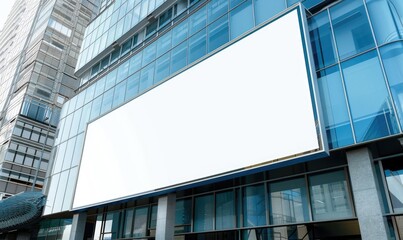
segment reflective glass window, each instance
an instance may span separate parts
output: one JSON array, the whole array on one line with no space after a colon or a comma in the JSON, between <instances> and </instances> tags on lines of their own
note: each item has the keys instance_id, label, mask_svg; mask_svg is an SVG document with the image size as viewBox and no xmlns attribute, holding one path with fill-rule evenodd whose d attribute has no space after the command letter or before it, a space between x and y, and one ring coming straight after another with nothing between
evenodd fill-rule
<instances>
[{"instance_id":1,"label":"reflective glass window","mask_svg":"<svg viewBox=\"0 0 403 240\"><path fill-rule=\"evenodd\" d=\"M111 58L110 62L113 63L117 61L120 55L120 50L121 52L120 46L118 49L114 50L111 54Z\"/></svg>"},{"instance_id":2,"label":"reflective glass window","mask_svg":"<svg viewBox=\"0 0 403 240\"><path fill-rule=\"evenodd\" d=\"M140 84L139 91L141 92L149 88L153 85L154 77L155 62L154 62L142 69L141 74L140 80Z\"/></svg>"},{"instance_id":3,"label":"reflective glass window","mask_svg":"<svg viewBox=\"0 0 403 240\"><path fill-rule=\"evenodd\" d=\"M208 46L209 52L210 52L216 49L229 41L228 15L225 15L219 19L208 26L208 35L209 39Z\"/></svg>"},{"instance_id":4,"label":"reflective glass window","mask_svg":"<svg viewBox=\"0 0 403 240\"><path fill-rule=\"evenodd\" d=\"M143 207L139 208L136 208L135 211L134 215L133 233L133 237L142 237L146 236L147 230L147 223L148 211L148 207Z\"/></svg>"},{"instance_id":5,"label":"reflective glass window","mask_svg":"<svg viewBox=\"0 0 403 240\"><path fill-rule=\"evenodd\" d=\"M307 190L304 177L299 179L295 179L272 183L269 185L270 199L270 219L272 224L283 224L300 222L309 221Z\"/></svg>"},{"instance_id":6,"label":"reflective glass window","mask_svg":"<svg viewBox=\"0 0 403 240\"><path fill-rule=\"evenodd\" d=\"M330 8L330 12L336 41L340 59L344 59L346 58L374 47L374 42L366 13L362 1L342 1L342 2Z\"/></svg>"},{"instance_id":7,"label":"reflective glass window","mask_svg":"<svg viewBox=\"0 0 403 240\"><path fill-rule=\"evenodd\" d=\"M374 30L375 36L379 45L396 40L403 39L403 4L401 0L366 0L367 5L372 24Z\"/></svg>"},{"instance_id":8,"label":"reflective glass window","mask_svg":"<svg viewBox=\"0 0 403 240\"><path fill-rule=\"evenodd\" d=\"M206 55L206 30L203 30L193 36L189 39L189 53L188 57L189 63L191 63L200 58Z\"/></svg>"},{"instance_id":9,"label":"reflective glass window","mask_svg":"<svg viewBox=\"0 0 403 240\"><path fill-rule=\"evenodd\" d=\"M151 62L151 61L155 60L156 56L156 42L154 42L143 50L143 66L145 66Z\"/></svg>"},{"instance_id":10,"label":"reflective glass window","mask_svg":"<svg viewBox=\"0 0 403 240\"><path fill-rule=\"evenodd\" d=\"M390 198L393 207L394 213L403 213L403 169L402 158L392 159L382 162L385 175Z\"/></svg>"},{"instance_id":11,"label":"reflective glass window","mask_svg":"<svg viewBox=\"0 0 403 240\"><path fill-rule=\"evenodd\" d=\"M126 89L125 100L126 100L130 99L134 97L138 94L139 88L139 78L140 74L138 73L135 74L131 76L127 79L127 85Z\"/></svg>"},{"instance_id":12,"label":"reflective glass window","mask_svg":"<svg viewBox=\"0 0 403 240\"><path fill-rule=\"evenodd\" d=\"M204 231L213 230L214 210L214 195L207 195L203 196L197 197L195 199L194 222L194 231L197 232Z\"/></svg>"},{"instance_id":13,"label":"reflective glass window","mask_svg":"<svg viewBox=\"0 0 403 240\"><path fill-rule=\"evenodd\" d=\"M109 89L115 85L116 81L117 73L117 69L115 69L109 73L106 77L105 84L105 91Z\"/></svg>"},{"instance_id":14,"label":"reflective glass window","mask_svg":"<svg viewBox=\"0 0 403 240\"><path fill-rule=\"evenodd\" d=\"M126 89L126 80L116 85L114 94L112 108L116 107L120 105L124 102Z\"/></svg>"},{"instance_id":15,"label":"reflective glass window","mask_svg":"<svg viewBox=\"0 0 403 240\"><path fill-rule=\"evenodd\" d=\"M271 18L283 10L286 9L286 5L284 0L274 0L270 1L266 0L255 0L254 3L255 14L256 24L259 24Z\"/></svg>"},{"instance_id":16,"label":"reflective glass window","mask_svg":"<svg viewBox=\"0 0 403 240\"><path fill-rule=\"evenodd\" d=\"M58 187L55 195L56 195L53 208L53 212L60 212L62 207L64 197L66 189L68 179L69 171L63 171L65 172L61 172Z\"/></svg>"},{"instance_id":17,"label":"reflective glass window","mask_svg":"<svg viewBox=\"0 0 403 240\"><path fill-rule=\"evenodd\" d=\"M114 88L111 89L104 93L103 98L101 109L100 115L101 113L101 115L108 111L112 108L112 104L114 91Z\"/></svg>"},{"instance_id":18,"label":"reflective glass window","mask_svg":"<svg viewBox=\"0 0 403 240\"><path fill-rule=\"evenodd\" d=\"M81 159L81 152L83 147L84 141L84 133L80 133L76 138L76 143L74 149L72 160L71 167L74 167L78 165Z\"/></svg>"},{"instance_id":19,"label":"reflective glass window","mask_svg":"<svg viewBox=\"0 0 403 240\"><path fill-rule=\"evenodd\" d=\"M156 64L155 80L154 83L156 83L164 79L169 76L170 70L170 52L166 54L157 59Z\"/></svg>"},{"instance_id":20,"label":"reflective glass window","mask_svg":"<svg viewBox=\"0 0 403 240\"><path fill-rule=\"evenodd\" d=\"M102 95L92 101L91 115L90 113L90 120L92 120L97 117L99 116L101 107L102 99Z\"/></svg>"},{"instance_id":21,"label":"reflective glass window","mask_svg":"<svg viewBox=\"0 0 403 240\"><path fill-rule=\"evenodd\" d=\"M190 230L191 219L192 205L191 199L182 199L176 201L175 222L175 232L178 233L189 232Z\"/></svg>"},{"instance_id":22,"label":"reflective glass window","mask_svg":"<svg viewBox=\"0 0 403 240\"><path fill-rule=\"evenodd\" d=\"M393 98L399 117L401 126L403 123L403 70L402 72L403 66L403 42L398 42L384 46L380 50L385 70L388 81Z\"/></svg>"},{"instance_id":23,"label":"reflective glass window","mask_svg":"<svg viewBox=\"0 0 403 240\"><path fill-rule=\"evenodd\" d=\"M205 27L207 18L206 7L204 7L189 17L189 33L192 34L193 34L199 31Z\"/></svg>"},{"instance_id":24,"label":"reflective glass window","mask_svg":"<svg viewBox=\"0 0 403 240\"><path fill-rule=\"evenodd\" d=\"M130 39L126 41L126 42L122 44L122 54L124 54L128 52L131 48L132 44L132 38L130 38Z\"/></svg>"},{"instance_id":25,"label":"reflective glass window","mask_svg":"<svg viewBox=\"0 0 403 240\"><path fill-rule=\"evenodd\" d=\"M218 18L222 16L224 14L228 12L228 0L211 0L209 4L208 5L208 17L209 23L213 22L214 21Z\"/></svg>"},{"instance_id":26,"label":"reflective glass window","mask_svg":"<svg viewBox=\"0 0 403 240\"><path fill-rule=\"evenodd\" d=\"M336 148L348 145L354 143L346 99L342 83L340 71L338 66L335 66L318 72L318 82L319 92L321 100L321 104L323 111L324 122L330 148Z\"/></svg>"},{"instance_id":27,"label":"reflective glass window","mask_svg":"<svg viewBox=\"0 0 403 240\"><path fill-rule=\"evenodd\" d=\"M320 69L326 66L328 66L336 62L336 55L335 51L333 38L330 25L329 17L327 11L323 11L323 12L309 19L309 26L311 42L312 50L316 69Z\"/></svg>"},{"instance_id":28,"label":"reflective glass window","mask_svg":"<svg viewBox=\"0 0 403 240\"><path fill-rule=\"evenodd\" d=\"M61 171L63 164L63 162L65 154L67 143L68 142L63 142L57 147L57 151L56 155L52 173L57 173Z\"/></svg>"},{"instance_id":29,"label":"reflective glass window","mask_svg":"<svg viewBox=\"0 0 403 240\"><path fill-rule=\"evenodd\" d=\"M216 196L216 207L215 211L216 215L216 230L229 229L235 228L235 196L233 191L228 191L226 192L217 193Z\"/></svg>"},{"instance_id":30,"label":"reflective glass window","mask_svg":"<svg viewBox=\"0 0 403 240\"><path fill-rule=\"evenodd\" d=\"M140 52L138 53L132 57L131 56L129 70L129 75L130 75L138 71L141 67L142 56L142 52Z\"/></svg>"},{"instance_id":31,"label":"reflective glass window","mask_svg":"<svg viewBox=\"0 0 403 240\"><path fill-rule=\"evenodd\" d=\"M266 225L266 206L264 185L258 185L254 186L244 187L243 198L243 223L244 227L250 227L257 226Z\"/></svg>"},{"instance_id":32,"label":"reflective glass window","mask_svg":"<svg viewBox=\"0 0 403 240\"><path fill-rule=\"evenodd\" d=\"M357 142L365 141L397 133L398 129L394 112L391 108L391 100L388 93L383 75L380 66L376 51L371 52L361 55L346 62L342 63L342 68L346 87L347 95L349 100L355 133Z\"/></svg>"},{"instance_id":33,"label":"reflective glass window","mask_svg":"<svg viewBox=\"0 0 403 240\"><path fill-rule=\"evenodd\" d=\"M253 28L254 24L252 3L252 0L247 0L239 6L231 11L230 13L230 17L231 39L233 39L244 33L252 28Z\"/></svg>"},{"instance_id":34,"label":"reflective glass window","mask_svg":"<svg viewBox=\"0 0 403 240\"><path fill-rule=\"evenodd\" d=\"M188 34L188 21L187 19L185 20L174 28L173 27L172 34L172 45L175 46L183 41L187 38Z\"/></svg>"},{"instance_id":35,"label":"reflective glass window","mask_svg":"<svg viewBox=\"0 0 403 240\"><path fill-rule=\"evenodd\" d=\"M82 108L78 109L78 110L74 112L71 128L69 135L69 137L72 137L78 133L78 129L82 112Z\"/></svg>"},{"instance_id":36,"label":"reflective glass window","mask_svg":"<svg viewBox=\"0 0 403 240\"><path fill-rule=\"evenodd\" d=\"M123 230L122 232L123 238L128 238L132 236L131 231L132 233L132 229L133 219L134 209L129 209L125 210L125 215L124 219Z\"/></svg>"},{"instance_id":37,"label":"reflective glass window","mask_svg":"<svg viewBox=\"0 0 403 240\"><path fill-rule=\"evenodd\" d=\"M157 57L161 56L162 55L167 52L167 51L171 49L171 41L172 37L171 35L171 31L168 32L163 35L163 36L158 39L157 48Z\"/></svg>"},{"instance_id":38,"label":"reflective glass window","mask_svg":"<svg viewBox=\"0 0 403 240\"><path fill-rule=\"evenodd\" d=\"M89 121L89 119L91 111L91 103L84 105L82 115L80 121L79 128L78 132L81 132L85 130L87 122Z\"/></svg>"},{"instance_id":39,"label":"reflective glass window","mask_svg":"<svg viewBox=\"0 0 403 240\"><path fill-rule=\"evenodd\" d=\"M171 72L173 73L186 66L187 62L187 42L185 42L175 47L172 51L171 68Z\"/></svg>"},{"instance_id":40,"label":"reflective glass window","mask_svg":"<svg viewBox=\"0 0 403 240\"><path fill-rule=\"evenodd\" d=\"M128 61L125 62L119 66L117 76L117 81L116 81L117 83L123 80L128 77L129 66L130 62Z\"/></svg>"},{"instance_id":41,"label":"reflective glass window","mask_svg":"<svg viewBox=\"0 0 403 240\"><path fill-rule=\"evenodd\" d=\"M94 96L96 97L100 95L104 92L105 87L105 83L106 77L103 77L97 81L94 85L96 86L95 89L95 91Z\"/></svg>"},{"instance_id":42,"label":"reflective glass window","mask_svg":"<svg viewBox=\"0 0 403 240\"><path fill-rule=\"evenodd\" d=\"M93 84L87 88L86 93L85 102L84 102L85 104L89 102L93 99L94 95L95 88L95 84Z\"/></svg>"},{"instance_id":43,"label":"reflective glass window","mask_svg":"<svg viewBox=\"0 0 403 240\"><path fill-rule=\"evenodd\" d=\"M161 28L171 21L172 15L172 9L169 9L163 13L159 18L159 27Z\"/></svg>"},{"instance_id":44,"label":"reflective glass window","mask_svg":"<svg viewBox=\"0 0 403 240\"><path fill-rule=\"evenodd\" d=\"M73 157L74 150L76 139L77 138L72 138L67 141L66 150L63 163L62 170L62 171L68 169L66 168L70 168L72 159Z\"/></svg>"},{"instance_id":45,"label":"reflective glass window","mask_svg":"<svg viewBox=\"0 0 403 240\"><path fill-rule=\"evenodd\" d=\"M118 211L114 211L116 212L108 212L106 215L104 223L104 233L110 233L111 237L111 239L116 239L119 229L120 215L122 214Z\"/></svg>"},{"instance_id":46,"label":"reflective glass window","mask_svg":"<svg viewBox=\"0 0 403 240\"><path fill-rule=\"evenodd\" d=\"M67 183L65 195L62 207L62 211L65 211L70 210L72 203L73 196L75 188L75 179L77 179L78 170L77 166L76 168L72 168L69 172L68 181Z\"/></svg>"},{"instance_id":47,"label":"reflective glass window","mask_svg":"<svg viewBox=\"0 0 403 240\"><path fill-rule=\"evenodd\" d=\"M343 170L339 170L341 171L331 172L315 175L309 177L310 186L311 202L313 217L316 221L320 220L324 220L342 218L348 218L353 216L352 211L352 205L350 199L350 194L348 190L347 185L346 178Z\"/></svg>"}]
</instances>

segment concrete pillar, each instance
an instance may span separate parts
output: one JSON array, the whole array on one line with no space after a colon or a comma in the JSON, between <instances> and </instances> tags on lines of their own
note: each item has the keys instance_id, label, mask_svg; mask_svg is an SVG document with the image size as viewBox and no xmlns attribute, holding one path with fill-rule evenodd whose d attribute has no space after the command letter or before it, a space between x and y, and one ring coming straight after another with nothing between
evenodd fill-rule
<instances>
[{"instance_id":1,"label":"concrete pillar","mask_svg":"<svg viewBox=\"0 0 403 240\"><path fill-rule=\"evenodd\" d=\"M87 213L85 212L81 212L83 213L78 213L73 216L73 219L71 229L70 240L80 240L84 239L85 227L86 223Z\"/></svg>"},{"instance_id":2,"label":"concrete pillar","mask_svg":"<svg viewBox=\"0 0 403 240\"><path fill-rule=\"evenodd\" d=\"M158 198L158 203L157 218L156 231L156 240L174 240L175 213L176 209L176 196L175 194L172 194Z\"/></svg>"},{"instance_id":3,"label":"concrete pillar","mask_svg":"<svg viewBox=\"0 0 403 240\"><path fill-rule=\"evenodd\" d=\"M362 149L351 150L346 153L347 157L352 189L355 204L356 214L358 218L362 239L371 240L388 239L387 228L387 224L383 216L382 209L382 199L377 182L371 153L368 148L360 148Z\"/></svg>"}]
</instances>

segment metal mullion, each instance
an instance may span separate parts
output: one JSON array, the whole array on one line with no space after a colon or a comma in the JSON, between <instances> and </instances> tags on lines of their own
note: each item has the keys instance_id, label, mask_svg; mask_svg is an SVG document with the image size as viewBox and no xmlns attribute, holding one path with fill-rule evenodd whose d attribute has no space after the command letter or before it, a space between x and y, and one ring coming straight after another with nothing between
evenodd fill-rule
<instances>
[{"instance_id":1,"label":"metal mullion","mask_svg":"<svg viewBox=\"0 0 403 240\"><path fill-rule=\"evenodd\" d=\"M388 207L390 211L390 212L394 212L392 203L391 202L389 191L389 188L386 181L386 177L384 172L383 163L384 162L380 161L377 163L379 164L379 168L381 176L382 182L384 188L387 192L386 194L385 192Z\"/></svg>"},{"instance_id":2,"label":"metal mullion","mask_svg":"<svg viewBox=\"0 0 403 240\"><path fill-rule=\"evenodd\" d=\"M350 109L350 105L347 94L344 77L342 73L341 63L340 60L337 44L335 37L332 20L330 12L330 8L327 8L328 17L331 30L332 39L335 47L336 57L337 58L336 60L339 68L339 72L342 84L344 96L346 102L347 110L350 122L350 127L351 127L354 144L357 143L353 121L352 115Z\"/></svg>"},{"instance_id":3,"label":"metal mullion","mask_svg":"<svg viewBox=\"0 0 403 240\"><path fill-rule=\"evenodd\" d=\"M304 174L304 178L306 187L305 193L307 194L308 210L309 217L308 221L312 221L314 220L313 215L313 210L311 204L311 195L310 186L308 178L308 174Z\"/></svg>"}]
</instances>

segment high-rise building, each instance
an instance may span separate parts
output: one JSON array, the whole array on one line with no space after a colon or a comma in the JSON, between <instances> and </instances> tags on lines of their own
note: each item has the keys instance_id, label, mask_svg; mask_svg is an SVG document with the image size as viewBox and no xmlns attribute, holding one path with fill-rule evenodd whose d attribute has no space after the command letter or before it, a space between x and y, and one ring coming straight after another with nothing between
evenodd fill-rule
<instances>
[{"instance_id":1,"label":"high-rise building","mask_svg":"<svg viewBox=\"0 0 403 240\"><path fill-rule=\"evenodd\" d=\"M50 159L50 154L54 141L56 128L60 115L60 110L64 102L75 95L75 91L79 86L79 81L74 75L74 71L86 26L99 11L100 4L99 0L16 0L0 36L0 200L22 192L31 191L41 191L43 186ZM2 212L0 232L4 230L2 225L7 219L7 212Z\"/></svg>"},{"instance_id":2,"label":"high-rise building","mask_svg":"<svg viewBox=\"0 0 403 240\"><path fill-rule=\"evenodd\" d=\"M88 25L75 72L82 82L77 95L63 105L46 190L47 199L38 239L68 238L73 239L226 239L230 240L289 239L403 239L403 104L403 2L399 0L274 0L117 0L102 2L102 12Z\"/></svg>"}]
</instances>

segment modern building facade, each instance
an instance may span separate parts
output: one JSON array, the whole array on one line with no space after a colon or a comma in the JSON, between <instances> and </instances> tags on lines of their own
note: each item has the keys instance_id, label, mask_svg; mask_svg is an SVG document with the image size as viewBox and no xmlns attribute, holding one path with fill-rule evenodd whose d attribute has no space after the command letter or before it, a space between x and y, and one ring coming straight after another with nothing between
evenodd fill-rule
<instances>
[{"instance_id":1,"label":"modern building facade","mask_svg":"<svg viewBox=\"0 0 403 240\"><path fill-rule=\"evenodd\" d=\"M402 91L403 75L403 3L398 0L307 0L302 2L286 0L267 1L263 0L134 0L102 1L102 12L87 27L75 74L82 80L77 95L63 105L52 157L53 161L45 190L47 198L38 239L240 239L403 239Z\"/></svg>"},{"instance_id":2,"label":"modern building facade","mask_svg":"<svg viewBox=\"0 0 403 240\"><path fill-rule=\"evenodd\" d=\"M16 0L0 37L1 46L0 59L0 174L0 199L5 199L16 194L28 191L41 191L49 164L51 149L54 143L56 126L59 120L61 107L66 100L75 95L79 82L74 75L74 71L86 26L99 10L99 1L93 0L86 1L58 0ZM2 225L0 232L3 232L4 217L11 217L2 211L1 221Z\"/></svg>"}]
</instances>

